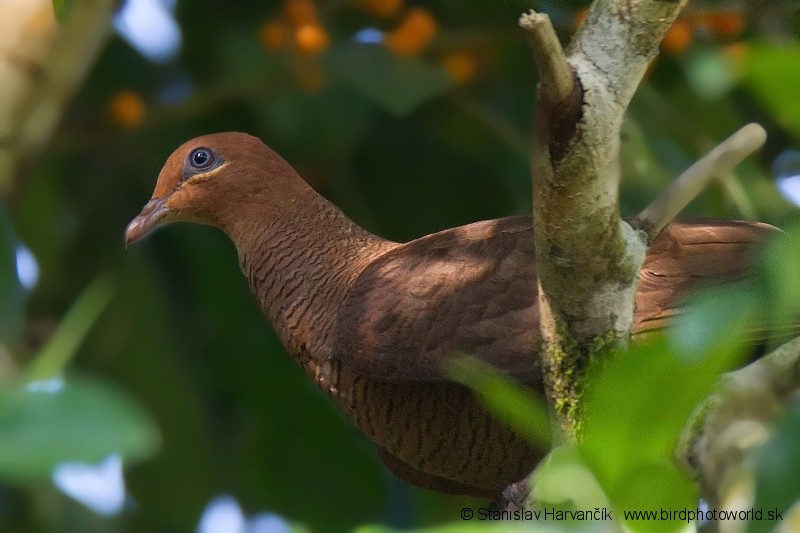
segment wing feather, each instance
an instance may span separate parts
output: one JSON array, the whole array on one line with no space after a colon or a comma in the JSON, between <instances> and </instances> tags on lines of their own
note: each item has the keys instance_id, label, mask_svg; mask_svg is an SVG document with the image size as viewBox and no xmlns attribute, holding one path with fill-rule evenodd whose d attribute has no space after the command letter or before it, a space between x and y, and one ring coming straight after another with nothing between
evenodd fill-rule
<instances>
[{"instance_id":1,"label":"wing feather","mask_svg":"<svg viewBox=\"0 0 800 533\"><path fill-rule=\"evenodd\" d=\"M349 291L338 314L333 353L359 373L377 379L399 381L440 381L440 366L447 357L462 353L474 355L498 368L511 377L530 383L542 379L538 361L538 302L534 242L530 216L484 221L436 233L399 246L376 260L363 271ZM641 271L634 331L639 332L660 328L676 311L677 300L691 285L703 280L719 280L740 277L746 272L748 253L772 226L754 222L703 221L671 224L654 240Z\"/></svg>"}]
</instances>

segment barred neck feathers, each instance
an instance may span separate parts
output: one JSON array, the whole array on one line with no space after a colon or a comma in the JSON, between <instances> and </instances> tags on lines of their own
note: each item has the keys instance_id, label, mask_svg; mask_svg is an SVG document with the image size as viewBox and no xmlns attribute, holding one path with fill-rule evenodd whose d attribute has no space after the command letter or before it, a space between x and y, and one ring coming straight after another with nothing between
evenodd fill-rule
<instances>
[{"instance_id":1,"label":"barred neck feathers","mask_svg":"<svg viewBox=\"0 0 800 533\"><path fill-rule=\"evenodd\" d=\"M253 205L245 223L229 234L237 247L241 267L262 307L289 352L295 354L308 373L318 379L318 366L331 355L329 345L337 309L343 300L350 286L368 263L397 245L374 236L362 229L309 187L304 197L304 208L276 216L260 211Z\"/></svg>"}]
</instances>

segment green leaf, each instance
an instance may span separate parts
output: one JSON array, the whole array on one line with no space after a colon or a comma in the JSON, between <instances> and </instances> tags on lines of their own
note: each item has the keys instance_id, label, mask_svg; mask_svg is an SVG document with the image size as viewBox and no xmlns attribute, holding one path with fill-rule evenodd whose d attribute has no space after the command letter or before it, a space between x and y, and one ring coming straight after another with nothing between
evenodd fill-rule
<instances>
[{"instance_id":1,"label":"green leaf","mask_svg":"<svg viewBox=\"0 0 800 533\"><path fill-rule=\"evenodd\" d=\"M753 520L749 525L748 532L755 533L772 531L780 525L769 516L769 512L782 512L785 519L788 514L787 510L800 498L800 478L797 474L800 470L800 456L797 452L800 447L800 405L796 404L779 423L777 429L769 441L764 444L755 454L756 494L753 508L763 510L762 520Z\"/></svg>"},{"instance_id":2,"label":"green leaf","mask_svg":"<svg viewBox=\"0 0 800 533\"><path fill-rule=\"evenodd\" d=\"M560 446L551 451L537 467L533 475L533 488L536 500L545 506L570 502L575 509L585 509L597 506L608 507L608 499L588 465L587 466L574 446Z\"/></svg>"},{"instance_id":3,"label":"green leaf","mask_svg":"<svg viewBox=\"0 0 800 533\"><path fill-rule=\"evenodd\" d=\"M583 437L579 449L617 509L642 509L645 502L690 502L696 497L689 479L672 462L674 450L681 432L696 405L711 391L720 374L731 366L741 348L741 344L723 342L717 345L691 344L682 339L682 345L668 342L662 334L656 334L647 345L637 345L595 369L586 382L591 383L587 394ZM695 352L688 358L680 351L682 346ZM640 472L659 472L656 477L640 476ZM703 347L702 355L696 351Z\"/></svg>"},{"instance_id":4,"label":"green leaf","mask_svg":"<svg viewBox=\"0 0 800 533\"><path fill-rule=\"evenodd\" d=\"M800 62L796 61L800 53L800 44L780 41L780 44L756 43L749 43L743 62L742 82L766 109L771 117L797 137L800 137L800 101L797 97L797 88L800 84Z\"/></svg>"},{"instance_id":5,"label":"green leaf","mask_svg":"<svg viewBox=\"0 0 800 533\"><path fill-rule=\"evenodd\" d=\"M686 528L687 521L669 512L696 508L698 500L694 483L684 470L680 470L669 458L658 461L637 463L635 467L626 470L615 492L614 498L617 503L617 516L623 519L625 511L638 512L646 511L659 513L657 518L648 517L642 520L628 520L626 524L627 528L634 531L678 531Z\"/></svg>"},{"instance_id":6,"label":"green leaf","mask_svg":"<svg viewBox=\"0 0 800 533\"><path fill-rule=\"evenodd\" d=\"M17 382L0 390L0 478L10 482L21 482L49 476L55 466L64 461L95 463L114 453L118 454L125 460L140 460L152 454L156 449L159 441L158 432L148 415L125 394L118 389L102 381L83 377L71 377L28 383Z\"/></svg>"},{"instance_id":7,"label":"green leaf","mask_svg":"<svg viewBox=\"0 0 800 533\"><path fill-rule=\"evenodd\" d=\"M53 9L56 18L59 23L64 23L68 18L72 8L74 0L52 0Z\"/></svg>"},{"instance_id":8,"label":"green leaf","mask_svg":"<svg viewBox=\"0 0 800 533\"><path fill-rule=\"evenodd\" d=\"M337 74L355 89L398 116L406 115L425 102L454 87L455 81L445 70L438 66L415 58L397 56L382 46L350 43L330 51L327 57L331 71Z\"/></svg>"},{"instance_id":9,"label":"green leaf","mask_svg":"<svg viewBox=\"0 0 800 533\"><path fill-rule=\"evenodd\" d=\"M107 278L101 277L94 281L79 297L69 310L57 329L27 369L28 378L32 381L49 379L61 374L80 346L88 332L110 301L113 291L111 283Z\"/></svg>"},{"instance_id":10,"label":"green leaf","mask_svg":"<svg viewBox=\"0 0 800 533\"><path fill-rule=\"evenodd\" d=\"M521 384L508 378L492 366L472 356L464 356L454 359L444 368L447 377L472 389L483 404L499 419L505 422L524 438L536 446L549 447L551 439L549 418L544 403L527 388Z\"/></svg>"}]
</instances>

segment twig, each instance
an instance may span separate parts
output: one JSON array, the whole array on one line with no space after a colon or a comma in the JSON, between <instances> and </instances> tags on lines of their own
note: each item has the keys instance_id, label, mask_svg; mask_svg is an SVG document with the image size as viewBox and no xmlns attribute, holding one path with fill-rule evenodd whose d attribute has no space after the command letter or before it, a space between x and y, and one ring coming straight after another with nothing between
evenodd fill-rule
<instances>
[{"instance_id":1,"label":"twig","mask_svg":"<svg viewBox=\"0 0 800 533\"><path fill-rule=\"evenodd\" d=\"M795 338L748 366L724 375L715 391L697 408L688 422L678 442L676 456L698 480L703 488L704 498L711 501L712 505L735 501L738 496L750 501L754 495L750 489L738 494L744 482L753 481L753 464L747 459L773 434L776 421L784 415L787 405L798 392L797 382L800 377L800 338Z\"/></svg>"},{"instance_id":2,"label":"twig","mask_svg":"<svg viewBox=\"0 0 800 533\"><path fill-rule=\"evenodd\" d=\"M531 10L530 12L521 16L518 24L528 31L531 41L531 47L541 85L541 91L547 102L554 104L558 104L564 101L572 94L574 82L573 71L567 60L557 35L548 16Z\"/></svg>"},{"instance_id":3,"label":"twig","mask_svg":"<svg viewBox=\"0 0 800 533\"><path fill-rule=\"evenodd\" d=\"M645 84L637 90L637 98L646 104L648 113L654 114L653 121L663 130L669 129L671 134L687 141L699 151L705 151L716 144L704 133L699 129L683 114L674 112L674 108L666 101L664 96L656 91L651 85ZM720 180L728 199L733 203L741 217L750 220L757 220L756 210L747 196L735 172L730 172L725 175L721 175Z\"/></svg>"},{"instance_id":4,"label":"twig","mask_svg":"<svg viewBox=\"0 0 800 533\"><path fill-rule=\"evenodd\" d=\"M718 176L726 174L746 157L761 147L766 139L766 132L760 125L752 123L745 126L728 138L691 166L672 183L669 188L639 214L632 222L633 226L645 232L649 242L653 240L663 228L675 218L677 214Z\"/></svg>"}]
</instances>

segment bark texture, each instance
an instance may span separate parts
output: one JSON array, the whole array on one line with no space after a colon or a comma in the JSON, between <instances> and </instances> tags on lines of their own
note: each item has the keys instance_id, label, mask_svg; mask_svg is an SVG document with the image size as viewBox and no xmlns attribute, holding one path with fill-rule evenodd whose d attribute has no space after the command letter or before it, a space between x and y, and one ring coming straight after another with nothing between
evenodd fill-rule
<instances>
[{"instance_id":1,"label":"bark texture","mask_svg":"<svg viewBox=\"0 0 800 533\"><path fill-rule=\"evenodd\" d=\"M537 105L537 144L534 148L533 174L535 243L539 258L538 266L540 322L545 378L549 398L565 440L579 438L584 372L590 362L626 345L633 325L634 305L639 271L645 256L647 236L622 220L618 203L620 130L625 111L650 61L656 56L661 39L686 2L600 0L594 3L568 50L566 62L573 75L572 90L557 89L565 87L565 68L551 66L561 60L548 51L534 49L534 60L540 75L540 88ZM551 42L547 35L553 29L532 12L521 19L522 26L535 35L534 42Z\"/></svg>"}]
</instances>

